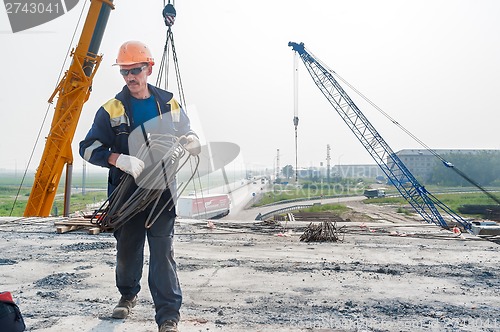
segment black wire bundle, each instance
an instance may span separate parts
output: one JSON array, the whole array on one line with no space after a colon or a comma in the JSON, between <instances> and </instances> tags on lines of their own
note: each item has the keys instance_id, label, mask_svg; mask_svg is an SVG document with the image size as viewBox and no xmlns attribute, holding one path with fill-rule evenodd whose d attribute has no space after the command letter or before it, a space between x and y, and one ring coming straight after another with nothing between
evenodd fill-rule
<instances>
[{"instance_id":1,"label":"black wire bundle","mask_svg":"<svg viewBox=\"0 0 500 332\"><path fill-rule=\"evenodd\" d=\"M186 138L183 136L179 137L161 134L148 135L146 142L139 149L136 157L144 161L145 168L139 177L135 179L126 173L119 184L99 210L95 212L92 221L105 231L116 230L133 217L151 206L151 211L145 221L145 227L150 228L164 210L174 208L172 189L170 199L165 203L160 200L164 192L174 187L177 172L189 161L190 156L184 158L187 152L183 146ZM195 156L196 166L192 176L180 190L181 193L195 174L199 161L199 157Z\"/></svg>"}]
</instances>

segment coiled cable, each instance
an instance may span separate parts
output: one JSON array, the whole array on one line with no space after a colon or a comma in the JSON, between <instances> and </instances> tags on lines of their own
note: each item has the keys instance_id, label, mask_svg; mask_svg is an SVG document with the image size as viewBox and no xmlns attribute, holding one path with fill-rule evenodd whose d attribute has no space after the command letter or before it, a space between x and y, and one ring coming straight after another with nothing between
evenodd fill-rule
<instances>
[{"instance_id":1,"label":"coiled cable","mask_svg":"<svg viewBox=\"0 0 500 332\"><path fill-rule=\"evenodd\" d=\"M150 211L145 221L145 227L150 228L165 209L171 210L174 206L174 196L179 197L196 173L199 165L199 157L190 155L184 147L186 140L185 136L178 137L166 134L153 134L147 136L147 140L142 144L137 153L136 157L144 161L146 166L140 176L135 179L130 175L124 174L122 179L116 188L98 210L94 212L91 222L99 226L104 231L116 230L137 214L150 207ZM181 185L177 195L172 192L175 186L176 174L189 162L190 158L194 158L195 166L190 177L186 183ZM166 190L170 190L170 196L167 202L161 202L162 196Z\"/></svg>"}]
</instances>

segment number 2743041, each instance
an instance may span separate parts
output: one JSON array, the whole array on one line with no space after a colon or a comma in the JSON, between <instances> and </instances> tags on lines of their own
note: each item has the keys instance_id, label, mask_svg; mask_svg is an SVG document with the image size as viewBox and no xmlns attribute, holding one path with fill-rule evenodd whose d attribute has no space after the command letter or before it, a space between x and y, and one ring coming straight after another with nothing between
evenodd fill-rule
<instances>
[{"instance_id":1,"label":"number 2743041","mask_svg":"<svg viewBox=\"0 0 500 332\"><path fill-rule=\"evenodd\" d=\"M24 3L17 2L19 3L13 2L6 2L5 5L8 14L16 14L20 13L29 14L52 13L58 13L62 10L61 6L59 2L52 3L22 2Z\"/></svg>"}]
</instances>

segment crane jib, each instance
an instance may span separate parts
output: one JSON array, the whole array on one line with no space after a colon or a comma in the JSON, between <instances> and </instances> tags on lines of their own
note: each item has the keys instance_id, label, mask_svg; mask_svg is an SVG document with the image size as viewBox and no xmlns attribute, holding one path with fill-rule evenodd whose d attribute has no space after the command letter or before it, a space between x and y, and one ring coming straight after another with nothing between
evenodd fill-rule
<instances>
[{"instance_id":1,"label":"crane jib","mask_svg":"<svg viewBox=\"0 0 500 332\"><path fill-rule=\"evenodd\" d=\"M307 51L303 43L288 42L288 45L299 55L316 85L341 117L388 178L388 182L392 184L402 196L425 221L436 224L444 228L450 228L447 222L440 212L440 210L446 213L452 221L458 223L467 231L471 231L471 224L453 211L425 189L413 175L352 100L333 76L333 72L324 66L321 61Z\"/></svg>"},{"instance_id":2,"label":"crane jib","mask_svg":"<svg viewBox=\"0 0 500 332\"><path fill-rule=\"evenodd\" d=\"M46 140L44 151L36 173L31 192L23 216L49 216L65 165L67 174L65 194L64 216L69 215L69 201L71 181L69 177L72 169L73 159L71 145L82 109L89 96L93 78L102 58L97 54L112 6L112 0L100 0L91 2L85 22L76 48L72 53L73 60L66 74L61 80L50 98L49 103L58 94L58 98L50 130Z\"/></svg>"}]
</instances>

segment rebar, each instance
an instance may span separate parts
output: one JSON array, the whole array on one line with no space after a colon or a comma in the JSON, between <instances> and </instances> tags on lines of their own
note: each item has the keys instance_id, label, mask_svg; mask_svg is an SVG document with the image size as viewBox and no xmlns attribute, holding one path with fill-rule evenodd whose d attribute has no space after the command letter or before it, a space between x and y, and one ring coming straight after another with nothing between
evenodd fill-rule
<instances>
[{"instance_id":1,"label":"rebar","mask_svg":"<svg viewBox=\"0 0 500 332\"><path fill-rule=\"evenodd\" d=\"M199 156L190 156L183 146L186 140L185 136L178 137L164 134L153 134L147 136L147 140L138 150L136 157L144 161L146 166L140 176L136 179L125 173L119 184L99 210L94 213L91 222L97 224L104 231L116 230L133 217L149 207L151 211L145 221L145 227L150 228L165 209L171 210L174 206L174 195L179 196L193 177L197 170L199 162ZM176 175L191 158L195 159L195 167L190 178L180 189L178 195L174 191ZM164 204L161 199L165 190L170 190L170 198Z\"/></svg>"}]
</instances>

